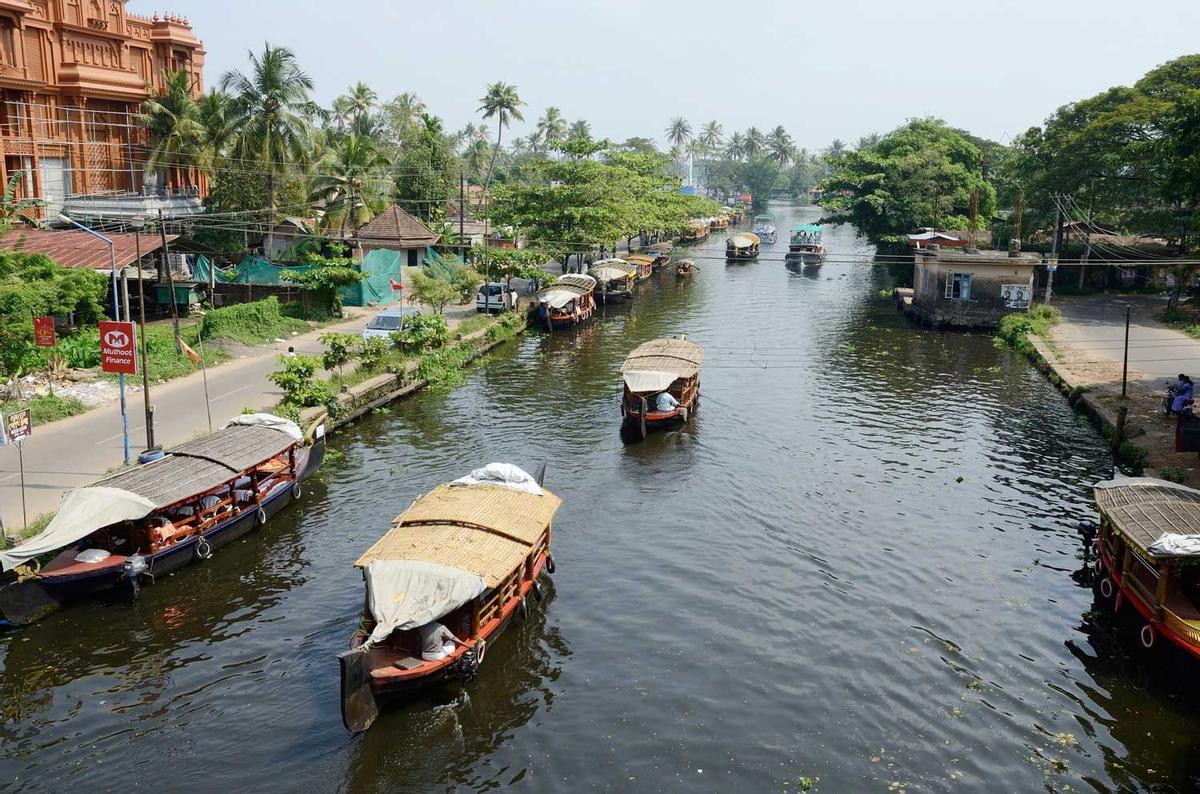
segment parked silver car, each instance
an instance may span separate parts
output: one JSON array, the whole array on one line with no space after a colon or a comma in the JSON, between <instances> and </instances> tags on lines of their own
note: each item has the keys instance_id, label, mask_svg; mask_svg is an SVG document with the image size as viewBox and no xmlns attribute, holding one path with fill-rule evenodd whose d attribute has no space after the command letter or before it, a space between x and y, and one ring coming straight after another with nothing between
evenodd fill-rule
<instances>
[{"instance_id":1,"label":"parked silver car","mask_svg":"<svg viewBox=\"0 0 1200 794\"><path fill-rule=\"evenodd\" d=\"M391 333L402 329L405 319L420 315L420 311L414 307L398 307L385 310L375 315L362 332L361 337L365 339L376 337L389 337Z\"/></svg>"}]
</instances>

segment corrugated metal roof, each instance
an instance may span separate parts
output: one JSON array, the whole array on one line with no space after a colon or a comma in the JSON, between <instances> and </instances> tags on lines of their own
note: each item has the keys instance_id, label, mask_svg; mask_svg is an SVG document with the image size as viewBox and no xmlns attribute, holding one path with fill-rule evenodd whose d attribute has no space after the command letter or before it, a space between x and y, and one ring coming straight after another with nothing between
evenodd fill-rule
<instances>
[{"instance_id":1,"label":"corrugated metal roof","mask_svg":"<svg viewBox=\"0 0 1200 794\"><path fill-rule=\"evenodd\" d=\"M109 247L107 243L83 231L75 230L15 229L0 240L0 250L21 251L44 254L56 262L67 267L109 271L111 266ZM138 242L133 234L117 233L108 233L104 235L111 239L118 269L135 264L137 260ZM157 234L140 235L140 253L144 256L161 248L161 237ZM167 235L168 242L174 241L179 235Z\"/></svg>"}]
</instances>

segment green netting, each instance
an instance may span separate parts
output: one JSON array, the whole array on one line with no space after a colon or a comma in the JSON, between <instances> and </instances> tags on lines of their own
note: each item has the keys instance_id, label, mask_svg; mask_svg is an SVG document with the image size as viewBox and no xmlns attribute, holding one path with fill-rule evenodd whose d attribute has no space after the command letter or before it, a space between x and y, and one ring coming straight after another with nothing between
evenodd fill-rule
<instances>
[{"instance_id":1,"label":"green netting","mask_svg":"<svg viewBox=\"0 0 1200 794\"><path fill-rule=\"evenodd\" d=\"M225 270L214 266L211 260L206 256L198 255L195 259L192 270L193 274L193 280L198 283L209 283L213 278L215 270L215 281L222 282L236 282L238 274L236 268Z\"/></svg>"},{"instance_id":2,"label":"green netting","mask_svg":"<svg viewBox=\"0 0 1200 794\"><path fill-rule=\"evenodd\" d=\"M399 252L381 249L367 253L363 262L357 265L368 276L363 282L343 288L341 292L344 304L350 306L367 306L370 302L389 303L400 299L400 292L391 290L390 279L400 282L402 256ZM260 256L247 256L237 267L236 283L259 285L287 285L291 283L282 279L283 274L289 272L296 273L308 271L320 266L306 265L275 265Z\"/></svg>"},{"instance_id":3,"label":"green netting","mask_svg":"<svg viewBox=\"0 0 1200 794\"><path fill-rule=\"evenodd\" d=\"M447 280L451 278L453 267L461 265L463 261L457 256L452 254L442 255L427 246L423 271L429 277Z\"/></svg>"}]
</instances>

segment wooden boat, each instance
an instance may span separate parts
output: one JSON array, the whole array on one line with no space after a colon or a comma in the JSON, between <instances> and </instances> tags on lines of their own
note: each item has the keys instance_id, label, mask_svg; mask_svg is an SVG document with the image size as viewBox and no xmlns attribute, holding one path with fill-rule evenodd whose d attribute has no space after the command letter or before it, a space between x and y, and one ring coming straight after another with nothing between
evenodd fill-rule
<instances>
[{"instance_id":1,"label":"wooden boat","mask_svg":"<svg viewBox=\"0 0 1200 794\"><path fill-rule=\"evenodd\" d=\"M361 627L352 640L350 649L340 654L342 719L348 731L365 731L377 718L380 706L450 680L469 682L488 655L489 646L514 617L527 615L530 593L540 602L543 594L537 581L542 572L554 573L551 554L552 521L562 501L515 465L491 464L461 479L440 486L416 500L393 521L391 529L355 562L362 571L366 592ZM419 628L437 620L461 641L446 657L433 661L422 658Z\"/></svg>"},{"instance_id":2,"label":"wooden boat","mask_svg":"<svg viewBox=\"0 0 1200 794\"><path fill-rule=\"evenodd\" d=\"M652 254L635 254L626 257L626 261L637 268L639 281L644 281L649 279L653 274L657 257Z\"/></svg>"},{"instance_id":3,"label":"wooden boat","mask_svg":"<svg viewBox=\"0 0 1200 794\"><path fill-rule=\"evenodd\" d=\"M758 258L760 250L760 240L756 234L743 232L730 237L727 241L726 250L726 261L752 261Z\"/></svg>"},{"instance_id":4,"label":"wooden boat","mask_svg":"<svg viewBox=\"0 0 1200 794\"><path fill-rule=\"evenodd\" d=\"M710 229L715 230L722 230L729 227L729 218L723 214L713 217L710 221Z\"/></svg>"},{"instance_id":5,"label":"wooden boat","mask_svg":"<svg viewBox=\"0 0 1200 794\"><path fill-rule=\"evenodd\" d=\"M1139 641L1147 650L1165 641L1200 659L1200 542L1200 491L1163 480L1122 477L1095 485L1094 492L1101 519L1097 543L1099 580L1097 586L1101 598L1119 612L1125 603L1132 605L1140 619Z\"/></svg>"},{"instance_id":6,"label":"wooden boat","mask_svg":"<svg viewBox=\"0 0 1200 794\"><path fill-rule=\"evenodd\" d=\"M704 358L703 349L695 343L684 339L659 339L642 344L629 355L621 367L624 385L622 404L623 428L644 438L648 430L690 420L699 398L699 372ZM678 403L676 407L666 410L658 410L657 397L664 392L670 393Z\"/></svg>"},{"instance_id":7,"label":"wooden boat","mask_svg":"<svg viewBox=\"0 0 1200 794\"><path fill-rule=\"evenodd\" d=\"M681 236L683 241L687 242L696 241L706 238L709 234L710 228L709 222L704 219L696 219L689 222L685 228Z\"/></svg>"},{"instance_id":8,"label":"wooden boat","mask_svg":"<svg viewBox=\"0 0 1200 794\"><path fill-rule=\"evenodd\" d=\"M754 217L753 222L752 232L758 236L764 242L773 244L778 241L777 228L773 216L767 214L763 214Z\"/></svg>"},{"instance_id":9,"label":"wooden boat","mask_svg":"<svg viewBox=\"0 0 1200 794\"><path fill-rule=\"evenodd\" d=\"M669 241L663 241L650 246L647 250L647 254L654 256L653 269L657 270L668 265L672 259L673 244Z\"/></svg>"},{"instance_id":10,"label":"wooden boat","mask_svg":"<svg viewBox=\"0 0 1200 794\"><path fill-rule=\"evenodd\" d=\"M677 277L686 277L691 276L695 268L693 260L689 259L680 259L676 265L676 273Z\"/></svg>"},{"instance_id":11,"label":"wooden boat","mask_svg":"<svg viewBox=\"0 0 1200 794\"><path fill-rule=\"evenodd\" d=\"M0 611L10 624L25 625L74 600L119 587L128 587L136 599L142 585L192 562L208 560L214 551L265 524L269 518L302 495L301 482L317 470L325 452L324 426L318 422L307 439L296 424L272 415L253 414L234 418L223 429L174 448L159 459L123 470L67 494L53 520L42 533L15 547L0 552L0 562L9 581L0 591Z\"/></svg>"},{"instance_id":12,"label":"wooden boat","mask_svg":"<svg viewBox=\"0 0 1200 794\"><path fill-rule=\"evenodd\" d=\"M589 269L588 274L597 281L597 292L601 304L629 301L633 298L633 290L638 278L638 267L622 259L614 258L595 262Z\"/></svg>"},{"instance_id":13,"label":"wooden boat","mask_svg":"<svg viewBox=\"0 0 1200 794\"><path fill-rule=\"evenodd\" d=\"M819 224L807 224L794 227L789 240L789 250L785 258L789 261L799 262L804 265L818 265L824 262L826 255L826 250L822 244L822 231L823 227Z\"/></svg>"},{"instance_id":14,"label":"wooden boat","mask_svg":"<svg viewBox=\"0 0 1200 794\"><path fill-rule=\"evenodd\" d=\"M745 222L745 210L741 207L733 207L731 210L731 225L740 225Z\"/></svg>"},{"instance_id":15,"label":"wooden boat","mask_svg":"<svg viewBox=\"0 0 1200 794\"><path fill-rule=\"evenodd\" d=\"M591 317L595 309L594 291L597 281L590 276L583 274L567 274L561 276L549 286L537 293L538 306L537 310L539 318L549 330L577 324Z\"/></svg>"}]
</instances>

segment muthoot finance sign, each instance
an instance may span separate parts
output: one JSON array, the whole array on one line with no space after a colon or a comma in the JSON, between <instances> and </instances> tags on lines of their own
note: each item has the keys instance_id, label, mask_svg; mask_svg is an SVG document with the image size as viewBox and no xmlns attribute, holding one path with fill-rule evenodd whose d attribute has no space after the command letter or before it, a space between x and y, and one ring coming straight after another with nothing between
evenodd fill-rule
<instances>
[{"instance_id":1,"label":"muthoot finance sign","mask_svg":"<svg viewBox=\"0 0 1200 794\"><path fill-rule=\"evenodd\" d=\"M137 365L135 327L132 322L101 321L99 327L101 354L101 367L104 372L114 373L137 374Z\"/></svg>"}]
</instances>

